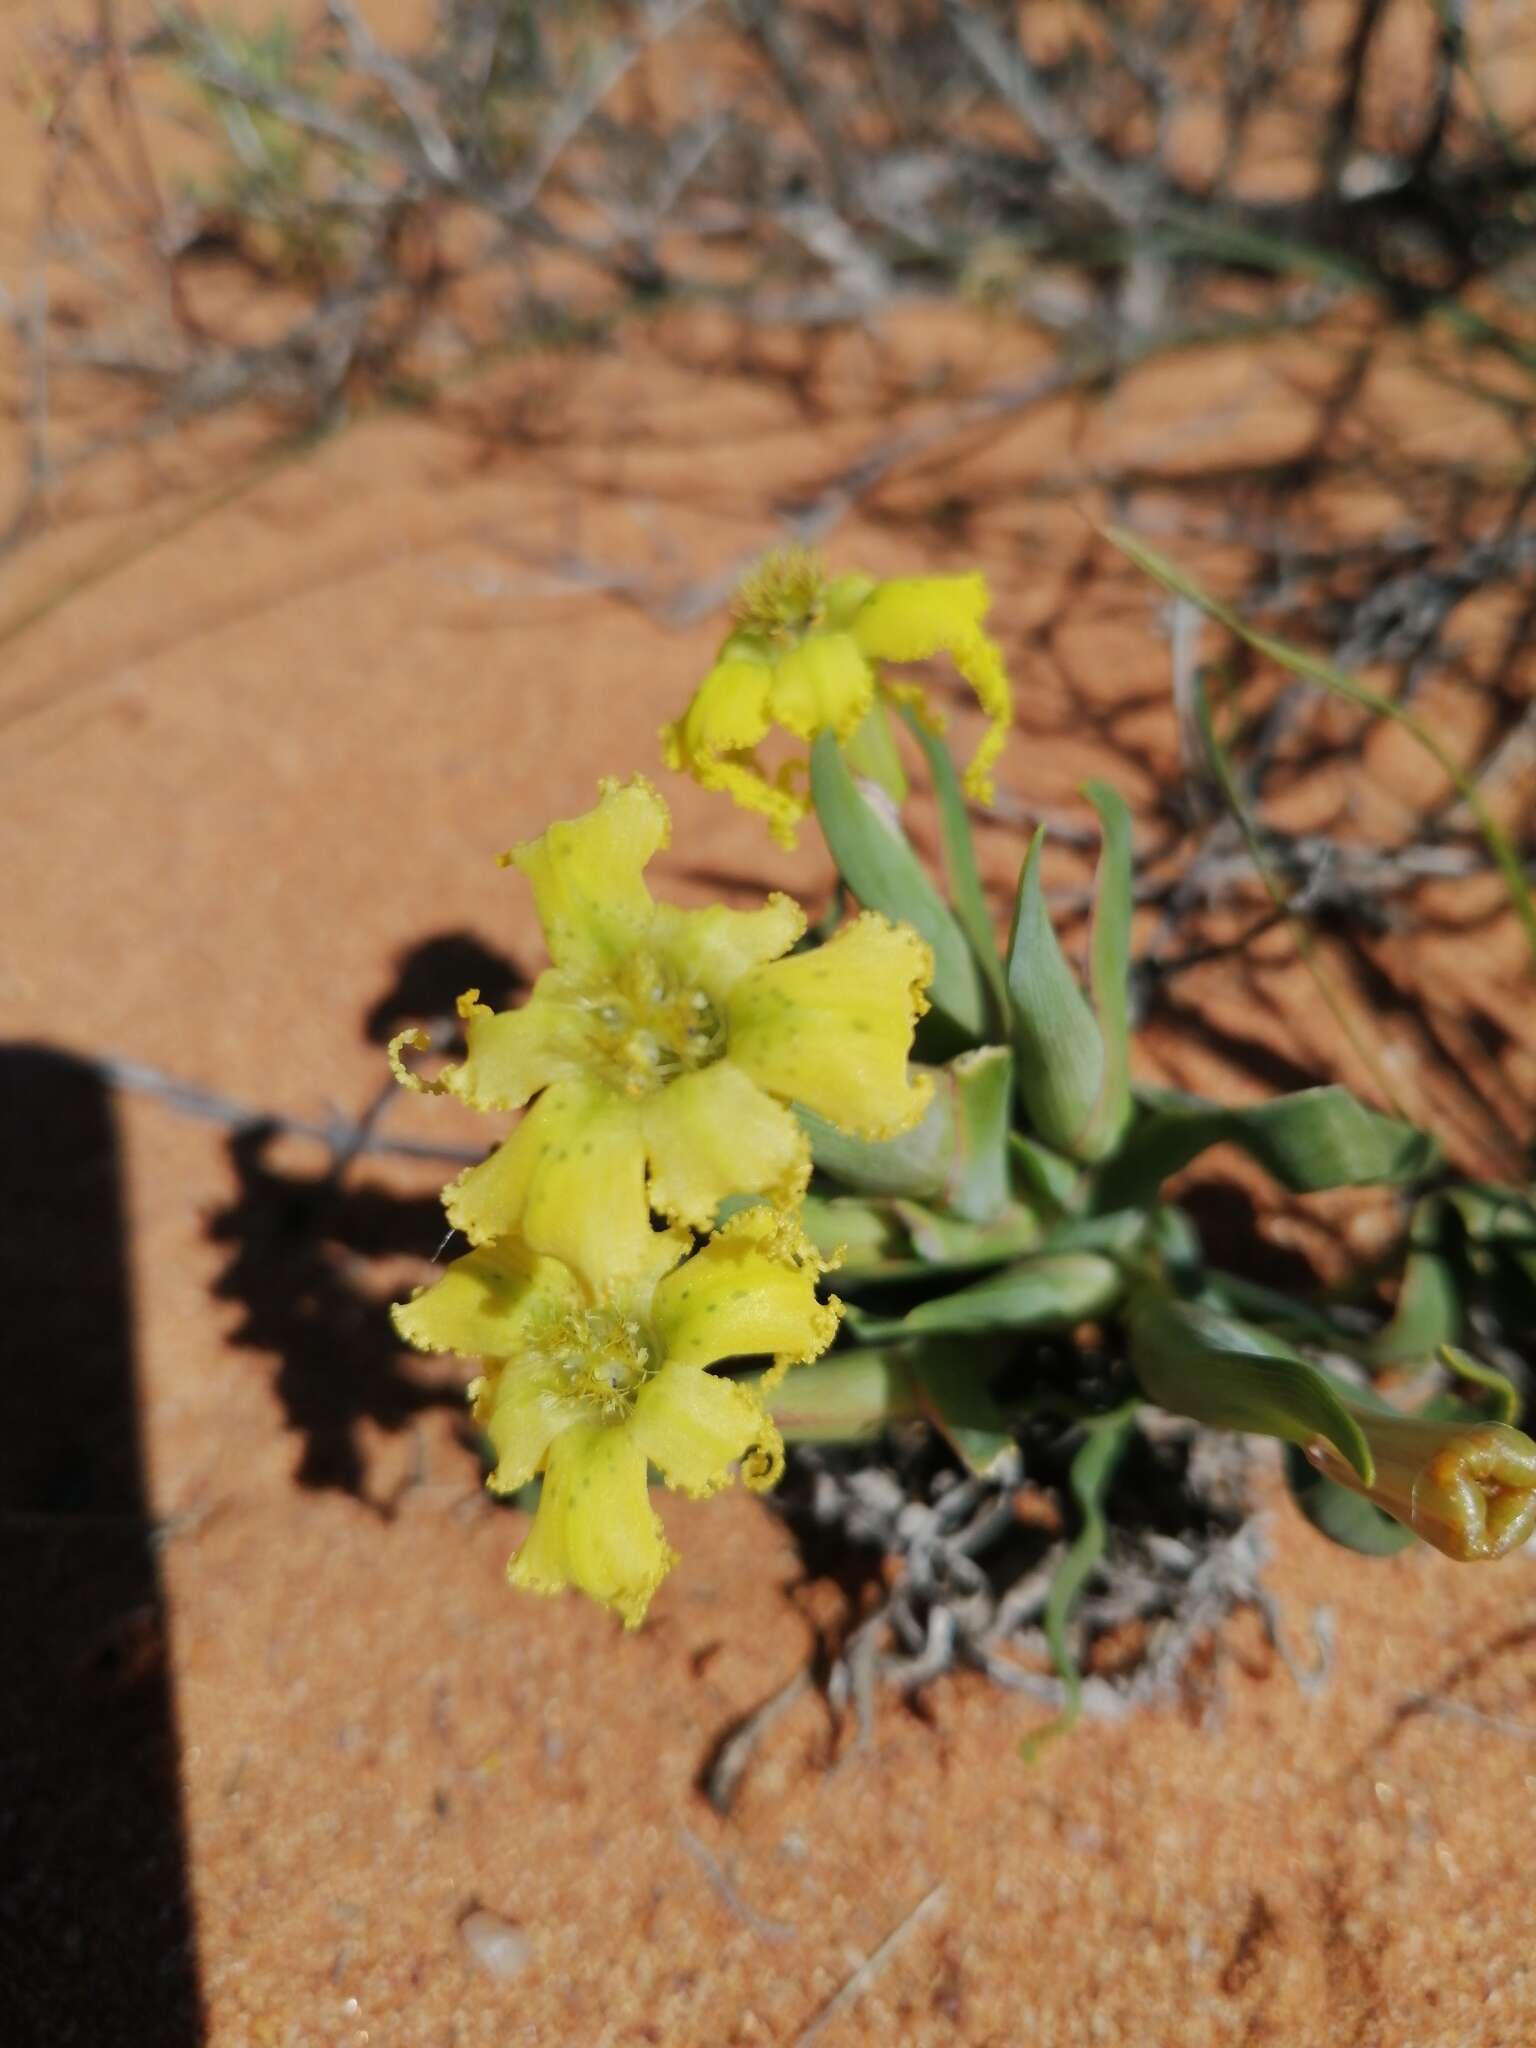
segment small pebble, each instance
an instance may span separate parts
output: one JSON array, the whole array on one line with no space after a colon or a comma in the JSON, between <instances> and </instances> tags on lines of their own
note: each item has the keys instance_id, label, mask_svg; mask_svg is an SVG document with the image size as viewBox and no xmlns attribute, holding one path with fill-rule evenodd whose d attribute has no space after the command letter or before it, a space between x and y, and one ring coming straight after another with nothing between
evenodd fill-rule
<instances>
[{"instance_id":1,"label":"small pebble","mask_svg":"<svg viewBox=\"0 0 1536 2048\"><path fill-rule=\"evenodd\" d=\"M474 1959L491 1975L502 1980L509 1980L519 1975L531 1959L532 1943L527 1934L514 1924L486 1909L476 1909L467 1914L459 1924L459 1932Z\"/></svg>"}]
</instances>

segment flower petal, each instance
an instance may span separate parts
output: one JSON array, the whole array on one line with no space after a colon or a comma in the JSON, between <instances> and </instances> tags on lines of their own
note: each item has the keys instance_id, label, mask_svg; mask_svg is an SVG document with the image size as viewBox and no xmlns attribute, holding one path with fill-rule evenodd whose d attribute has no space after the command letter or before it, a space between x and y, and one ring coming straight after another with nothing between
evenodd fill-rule
<instances>
[{"instance_id":1,"label":"flower petal","mask_svg":"<svg viewBox=\"0 0 1536 2048\"><path fill-rule=\"evenodd\" d=\"M515 865L531 882L550 955L556 966L580 973L599 973L644 940L655 908L642 876L646 864L670 839L670 815L660 794L641 776L628 782L602 781L599 804L578 818L554 823L543 834L502 856L503 864Z\"/></svg>"},{"instance_id":2,"label":"flower petal","mask_svg":"<svg viewBox=\"0 0 1536 2048\"><path fill-rule=\"evenodd\" d=\"M541 1360L501 1365L471 1386L475 1422L490 1441L497 1459L486 1485L498 1493L513 1493L532 1479L543 1466L555 1440L570 1427L579 1425L584 1412L580 1404L562 1393L547 1365Z\"/></svg>"},{"instance_id":3,"label":"flower petal","mask_svg":"<svg viewBox=\"0 0 1536 2048\"><path fill-rule=\"evenodd\" d=\"M527 1539L508 1566L513 1585L550 1595L572 1585L620 1614L629 1628L639 1626L654 1591L676 1559L648 1496L645 1453L625 1425L579 1424L558 1435L550 1449L539 1506Z\"/></svg>"},{"instance_id":4,"label":"flower petal","mask_svg":"<svg viewBox=\"0 0 1536 2048\"><path fill-rule=\"evenodd\" d=\"M875 675L856 638L847 632L811 631L799 645L789 649L775 661L769 702L774 722L801 739L809 739L826 729L846 738L861 723L874 700Z\"/></svg>"},{"instance_id":5,"label":"flower petal","mask_svg":"<svg viewBox=\"0 0 1536 2048\"><path fill-rule=\"evenodd\" d=\"M792 1111L774 1099L727 1057L675 1081L641 1105L642 1129L650 1168L649 1199L656 1211L701 1231L708 1228L724 1198L739 1193L767 1195L783 1205L795 1201L810 1177L810 1144Z\"/></svg>"},{"instance_id":6,"label":"flower petal","mask_svg":"<svg viewBox=\"0 0 1536 2048\"><path fill-rule=\"evenodd\" d=\"M923 660L950 649L979 628L989 606L989 593L985 579L979 572L961 576L896 578L878 582L862 603L852 623L852 632L863 652L873 659L906 662Z\"/></svg>"},{"instance_id":7,"label":"flower petal","mask_svg":"<svg viewBox=\"0 0 1536 2048\"><path fill-rule=\"evenodd\" d=\"M443 1191L447 1218L477 1244L519 1231L531 1247L565 1261L598 1293L612 1276L644 1263L652 1236L644 1179L644 1152L635 1104L597 1083L577 1078L554 1083L537 1098L513 1133L486 1161L468 1170Z\"/></svg>"},{"instance_id":8,"label":"flower petal","mask_svg":"<svg viewBox=\"0 0 1536 2048\"><path fill-rule=\"evenodd\" d=\"M636 1401L630 1427L634 1438L671 1487L704 1498L729 1481L731 1466L744 1459L753 1447L777 1442L777 1432L756 1397L743 1385L685 1365L669 1364L646 1383Z\"/></svg>"},{"instance_id":9,"label":"flower petal","mask_svg":"<svg viewBox=\"0 0 1536 2048\"><path fill-rule=\"evenodd\" d=\"M853 622L853 633L862 649L873 659L905 662L925 659L946 651L973 691L991 723L964 775L966 790L979 801L991 801L991 770L1002 748L1013 717L1012 688L999 649L981 628L990 600L985 580L979 573L959 577L894 579L878 584L862 604Z\"/></svg>"},{"instance_id":10,"label":"flower petal","mask_svg":"<svg viewBox=\"0 0 1536 2048\"><path fill-rule=\"evenodd\" d=\"M733 990L726 1006L728 1056L765 1089L817 1111L840 1130L873 1139L889 1138L916 1125L928 1104L931 1082L909 1077L907 1067L916 1020L928 1007L922 993L933 973L932 951L912 928L867 911L842 928L827 944L754 969Z\"/></svg>"},{"instance_id":11,"label":"flower petal","mask_svg":"<svg viewBox=\"0 0 1536 2048\"><path fill-rule=\"evenodd\" d=\"M398 1335L420 1350L499 1359L515 1358L545 1328L583 1303L577 1278L557 1259L539 1255L514 1238L483 1247L452 1261L440 1279L389 1311Z\"/></svg>"},{"instance_id":12,"label":"flower petal","mask_svg":"<svg viewBox=\"0 0 1536 2048\"><path fill-rule=\"evenodd\" d=\"M727 641L718 659L696 691L681 719L661 729L664 753L668 767L691 774L696 757L724 755L750 750L766 735L772 721L769 710L770 666L758 652L741 648L738 643Z\"/></svg>"},{"instance_id":13,"label":"flower petal","mask_svg":"<svg viewBox=\"0 0 1536 2048\"><path fill-rule=\"evenodd\" d=\"M785 894L774 891L759 910L743 911L720 906L688 911L671 904L657 904L653 936L655 947L681 984L701 989L718 1008L745 972L787 954L805 931L806 917L801 907Z\"/></svg>"},{"instance_id":14,"label":"flower petal","mask_svg":"<svg viewBox=\"0 0 1536 2048\"><path fill-rule=\"evenodd\" d=\"M799 823L809 807L808 802L758 766L753 750L767 734L772 722L769 704L771 669L763 653L734 636L695 694L681 719L662 728L663 755L669 768L690 775L703 789L726 792L738 806L764 815L776 840L792 848Z\"/></svg>"},{"instance_id":15,"label":"flower petal","mask_svg":"<svg viewBox=\"0 0 1536 2048\"><path fill-rule=\"evenodd\" d=\"M661 1280L655 1291L650 1323L668 1363L698 1368L729 1357L771 1355L780 1366L815 1358L832 1341L840 1316L839 1302L819 1303L815 1289L825 1266L794 1220L762 1205L735 1214L701 1250Z\"/></svg>"},{"instance_id":16,"label":"flower petal","mask_svg":"<svg viewBox=\"0 0 1536 2048\"><path fill-rule=\"evenodd\" d=\"M511 1011L495 1012L478 1001L479 990L468 990L458 1000L458 1012L465 1025L466 1057L460 1064L446 1068L430 1086L433 1092L449 1092L474 1109L488 1111L517 1109L552 1082L581 1073L584 1049L581 1016L568 997L566 977L557 970L548 970L539 977L526 1003Z\"/></svg>"}]
</instances>

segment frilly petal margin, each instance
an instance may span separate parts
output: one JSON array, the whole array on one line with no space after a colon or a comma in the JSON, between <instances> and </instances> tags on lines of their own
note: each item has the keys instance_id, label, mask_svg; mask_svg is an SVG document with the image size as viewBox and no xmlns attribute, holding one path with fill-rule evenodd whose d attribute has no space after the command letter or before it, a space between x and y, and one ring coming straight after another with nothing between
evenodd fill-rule
<instances>
[{"instance_id":1,"label":"frilly petal margin","mask_svg":"<svg viewBox=\"0 0 1536 2048\"><path fill-rule=\"evenodd\" d=\"M510 1583L536 1593L553 1594L573 1586L620 1614L627 1628L639 1627L653 1594L676 1559L648 1496L645 1452L628 1429L588 1422L565 1429L550 1446L538 1509L527 1537L508 1565Z\"/></svg>"},{"instance_id":2,"label":"frilly petal margin","mask_svg":"<svg viewBox=\"0 0 1536 2048\"><path fill-rule=\"evenodd\" d=\"M640 1391L630 1426L633 1436L669 1486L698 1498L707 1497L729 1481L731 1465L744 1462L744 1477L782 1468L782 1447L778 1431L754 1394L741 1384L686 1365L668 1364Z\"/></svg>"},{"instance_id":3,"label":"frilly petal margin","mask_svg":"<svg viewBox=\"0 0 1536 2048\"><path fill-rule=\"evenodd\" d=\"M577 1279L560 1260L537 1254L516 1238L482 1247L453 1261L436 1282L391 1308L391 1319L398 1334L417 1349L493 1359L512 1359L540 1332L583 1303Z\"/></svg>"},{"instance_id":4,"label":"frilly petal margin","mask_svg":"<svg viewBox=\"0 0 1536 2048\"><path fill-rule=\"evenodd\" d=\"M826 1265L794 1219L761 1204L737 1212L696 1254L663 1278L655 1290L651 1323L668 1362L683 1367L704 1367L727 1358L769 1355L774 1362L769 1384L791 1365L820 1356L835 1336L843 1305L834 1297L823 1303L817 1299L816 1288Z\"/></svg>"},{"instance_id":5,"label":"frilly petal margin","mask_svg":"<svg viewBox=\"0 0 1536 2048\"><path fill-rule=\"evenodd\" d=\"M990 602L986 581L978 572L958 577L898 578L878 584L862 604L853 622L853 632L861 647L872 659L906 663L948 653L974 692L990 726L964 774L966 791L978 801L989 802L992 794L991 773L1013 719L1012 689L999 649L981 627ZM906 697L906 685L892 693Z\"/></svg>"},{"instance_id":6,"label":"frilly petal margin","mask_svg":"<svg viewBox=\"0 0 1536 2048\"><path fill-rule=\"evenodd\" d=\"M450 1094L480 1112L516 1110L551 1083L579 1075L583 1066L581 1041L562 993L566 979L557 969L541 974L526 1002L516 1009L498 1012L479 1002L479 989L470 989L458 998L457 1011L465 1026L466 1056L461 1063L447 1068L426 1086L430 1092Z\"/></svg>"},{"instance_id":7,"label":"frilly petal margin","mask_svg":"<svg viewBox=\"0 0 1536 2048\"><path fill-rule=\"evenodd\" d=\"M551 959L556 967L580 974L600 973L645 939L655 907L642 875L650 859L670 841L670 813L661 795L646 778L637 776L624 783L608 777L599 783L599 804L578 818L551 824L543 834L501 856L501 865L513 865L530 881Z\"/></svg>"},{"instance_id":8,"label":"frilly petal margin","mask_svg":"<svg viewBox=\"0 0 1536 2048\"><path fill-rule=\"evenodd\" d=\"M794 1203L807 1187L811 1169L810 1143L792 1110L769 1095L728 1057L679 1079L641 1105L638 1111L650 1168L649 1198L653 1208L670 1219L706 1231L726 1197L741 1192L765 1195L782 1207Z\"/></svg>"},{"instance_id":9,"label":"frilly petal margin","mask_svg":"<svg viewBox=\"0 0 1536 2048\"><path fill-rule=\"evenodd\" d=\"M927 1076L910 1076L908 1060L915 1024L928 1007L924 992L933 975L932 951L914 930L866 910L821 946L752 970L733 990L726 1008L729 1057L766 1090L812 1108L844 1132L874 1140L888 1139L914 1127L926 1110L933 1086Z\"/></svg>"}]
</instances>

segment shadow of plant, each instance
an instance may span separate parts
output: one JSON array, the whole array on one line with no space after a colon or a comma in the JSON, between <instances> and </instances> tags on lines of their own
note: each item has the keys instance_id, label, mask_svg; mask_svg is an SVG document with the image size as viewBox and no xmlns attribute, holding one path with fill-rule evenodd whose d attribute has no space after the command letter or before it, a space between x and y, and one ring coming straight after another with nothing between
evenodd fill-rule
<instances>
[{"instance_id":1,"label":"shadow of plant","mask_svg":"<svg viewBox=\"0 0 1536 2048\"><path fill-rule=\"evenodd\" d=\"M401 1347L388 1317L395 1289L380 1285L379 1261L439 1256L447 1241L440 1203L434 1193L410 1194L355 1178L360 1158L390 1148L377 1127L394 1097L388 1082L361 1119L337 1124L326 1163L309 1173L287 1163L290 1130L279 1117L250 1123L233 1131L226 1145L239 1192L209 1220L208 1235L230 1253L213 1290L216 1298L238 1304L243 1313L229 1336L234 1344L278 1359L274 1385L289 1427L302 1439L295 1479L303 1488L342 1489L387 1515L390 1506L371 1497L362 1438L366 1426L397 1434L430 1409L463 1409L463 1368L426 1359ZM463 989L476 986L498 1007L514 999L522 978L509 960L464 932L426 938L400 956L390 985L362 1016L363 1036L381 1046L404 1024L426 1022L445 1049L454 1044L453 1003Z\"/></svg>"}]
</instances>

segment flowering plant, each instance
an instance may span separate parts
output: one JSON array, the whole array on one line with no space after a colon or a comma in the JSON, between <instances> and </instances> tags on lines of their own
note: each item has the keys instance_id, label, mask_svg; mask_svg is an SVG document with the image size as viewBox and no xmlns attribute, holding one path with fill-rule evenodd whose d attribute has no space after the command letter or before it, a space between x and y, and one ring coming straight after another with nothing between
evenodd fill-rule
<instances>
[{"instance_id":1,"label":"flowering plant","mask_svg":"<svg viewBox=\"0 0 1536 2048\"><path fill-rule=\"evenodd\" d=\"M1242 1110L1133 1086L1129 1064L1132 821L1112 788L1088 785L1104 836L1086 986L1066 959L1044 905L1038 832L1024 859L1007 944L998 946L971 843L967 800L984 801L1012 712L982 577L831 577L799 550L769 559L743 586L733 628L691 702L661 736L667 763L757 812L786 843L813 812L858 913L809 933L803 909L779 893L757 908L684 910L651 895L645 871L671 830L666 802L644 778L601 783L596 805L503 856L531 885L551 960L522 1006L499 1013L462 996L463 1056L430 1077L408 1062L428 1041L406 1031L389 1050L400 1081L519 1121L443 1194L448 1220L471 1247L394 1316L406 1340L482 1361L470 1393L502 1492L542 1482L534 1521L509 1570L515 1584L543 1594L574 1586L637 1626L674 1558L647 1489L649 1470L691 1495L778 1478L784 1436L863 1438L900 1418L923 1417L974 1471L998 1469L1039 1400L1035 1360L1058 1333L1095 1325L1110 1370L1058 1403L1082 1438L1072 1488L1085 1517L1097 1517L1140 1403L1285 1442L1298 1504L1335 1539L1372 1551L1422 1539L1455 1559L1490 1559L1522 1542L1536 1522L1536 1445L1513 1427L1513 1389L1451 1344L1461 1320L1420 1314L1429 1248L1421 1224L1478 1195L1449 1185L1429 1136L1328 1086ZM1396 1312L1374 1332L1251 1286L1209 1264L1191 1220L1163 1192L1170 1177L1215 1143L1236 1143L1293 1194L1377 1182L1416 1193L1418 1220ZM888 669L949 655L989 719L982 745L962 776L919 684ZM932 781L947 869L947 894L919 860L900 820L908 789L891 719L905 722ZM1372 1361L1422 1367L1412 1411L1390 1406L1371 1385ZM759 754L777 727L809 751L775 769Z\"/></svg>"}]
</instances>

